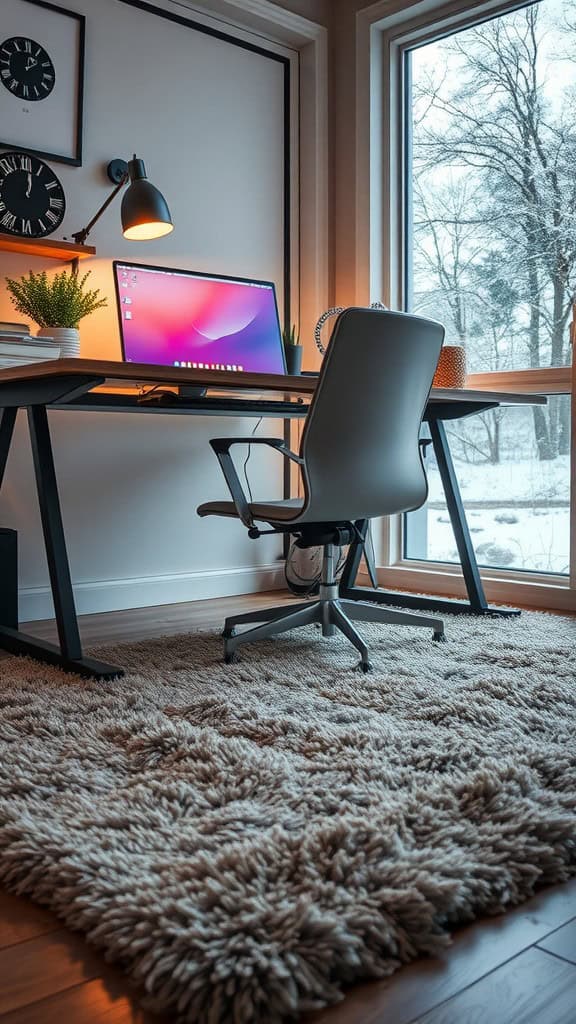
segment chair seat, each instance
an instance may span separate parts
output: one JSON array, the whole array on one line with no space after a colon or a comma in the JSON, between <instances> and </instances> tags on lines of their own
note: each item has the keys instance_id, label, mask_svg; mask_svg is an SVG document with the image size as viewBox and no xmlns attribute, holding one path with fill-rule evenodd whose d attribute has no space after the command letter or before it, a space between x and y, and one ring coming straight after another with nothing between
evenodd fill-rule
<instances>
[{"instance_id":1,"label":"chair seat","mask_svg":"<svg viewBox=\"0 0 576 1024\"><path fill-rule=\"evenodd\" d=\"M266 522L286 522L298 517L303 507L303 500L298 498L281 501L255 502L249 504L250 511L254 519ZM236 507L232 501L213 501L202 504L197 511L200 516L214 515L238 518Z\"/></svg>"}]
</instances>

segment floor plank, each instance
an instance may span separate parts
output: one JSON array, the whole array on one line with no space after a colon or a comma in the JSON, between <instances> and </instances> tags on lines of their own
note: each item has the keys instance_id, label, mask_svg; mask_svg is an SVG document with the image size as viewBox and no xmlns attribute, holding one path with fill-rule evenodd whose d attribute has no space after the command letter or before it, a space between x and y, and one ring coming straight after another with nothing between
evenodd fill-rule
<instances>
[{"instance_id":1,"label":"floor plank","mask_svg":"<svg viewBox=\"0 0 576 1024\"><path fill-rule=\"evenodd\" d=\"M0 890L0 950L20 942L60 929L62 925L55 916L47 910L37 906L25 899Z\"/></svg>"},{"instance_id":2,"label":"floor plank","mask_svg":"<svg viewBox=\"0 0 576 1024\"><path fill-rule=\"evenodd\" d=\"M126 994L127 984L106 977L93 980L37 1002L29 1004L2 1016L2 1024L62 1024L62 1021L68 1021L72 1024L163 1024L165 1018L147 1013L140 1009L132 996Z\"/></svg>"},{"instance_id":3,"label":"floor plank","mask_svg":"<svg viewBox=\"0 0 576 1024\"><path fill-rule=\"evenodd\" d=\"M538 943L539 948L543 949L576 965L576 918L567 924L550 934L543 940Z\"/></svg>"},{"instance_id":4,"label":"floor plank","mask_svg":"<svg viewBox=\"0 0 576 1024\"><path fill-rule=\"evenodd\" d=\"M531 915L535 914L539 919L550 924L550 931L555 930L576 916L576 877L567 882L543 889L529 901L524 904L519 909Z\"/></svg>"},{"instance_id":5,"label":"floor plank","mask_svg":"<svg viewBox=\"0 0 576 1024\"><path fill-rule=\"evenodd\" d=\"M336 1007L307 1015L303 1021L309 1024L348 1024L351 1020L363 1024L378 1024L385 1020L397 1024L407 1024L492 971L504 962L530 947L572 916L571 909L576 903L576 881L544 890L528 902L502 916L486 919L457 931L453 944L438 957L421 959L403 968L386 981L368 983L351 989L345 1001Z\"/></svg>"},{"instance_id":6,"label":"floor plank","mask_svg":"<svg viewBox=\"0 0 576 1024\"><path fill-rule=\"evenodd\" d=\"M2 983L0 990L0 1015L37 1001L78 984L99 977L104 970L104 963L100 956L91 950L81 937L64 929L8 947L0 952L0 976Z\"/></svg>"},{"instance_id":7,"label":"floor plank","mask_svg":"<svg viewBox=\"0 0 576 1024\"><path fill-rule=\"evenodd\" d=\"M177 604L90 614L79 616L79 625L84 645L107 643L124 643L162 635L176 635L191 629L215 627L221 626L226 616L259 607L277 605L284 601L288 603L302 600L286 591L273 591L249 595L243 595ZM54 619L49 619L20 624L23 631L49 641L58 640Z\"/></svg>"},{"instance_id":8,"label":"floor plank","mask_svg":"<svg viewBox=\"0 0 576 1024\"><path fill-rule=\"evenodd\" d=\"M421 1017L413 1024L504 1024L574 1024L576 1013L576 967L537 948L532 948L500 967L441 1006Z\"/></svg>"}]
</instances>

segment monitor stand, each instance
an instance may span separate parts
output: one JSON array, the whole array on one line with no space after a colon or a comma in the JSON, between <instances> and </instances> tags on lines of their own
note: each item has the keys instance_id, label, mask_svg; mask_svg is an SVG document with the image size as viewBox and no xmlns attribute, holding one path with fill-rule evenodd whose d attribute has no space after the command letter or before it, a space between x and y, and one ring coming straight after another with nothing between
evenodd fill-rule
<instances>
[{"instance_id":1,"label":"monitor stand","mask_svg":"<svg viewBox=\"0 0 576 1024\"><path fill-rule=\"evenodd\" d=\"M178 388L178 393L179 397L184 399L191 398L200 398L205 397L207 391L207 387L198 385L180 385Z\"/></svg>"}]
</instances>

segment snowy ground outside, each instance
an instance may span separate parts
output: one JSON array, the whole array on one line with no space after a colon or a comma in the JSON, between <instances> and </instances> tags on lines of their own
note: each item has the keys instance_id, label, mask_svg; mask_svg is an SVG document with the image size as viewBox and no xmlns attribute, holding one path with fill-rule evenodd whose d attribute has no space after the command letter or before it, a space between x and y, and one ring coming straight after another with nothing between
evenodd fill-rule
<instances>
[{"instance_id":1,"label":"snowy ground outside","mask_svg":"<svg viewBox=\"0 0 576 1024\"><path fill-rule=\"evenodd\" d=\"M478 561L482 565L545 572L568 574L570 517L569 500L570 463L568 455L549 462L540 462L534 459L503 462L497 465L473 464L454 460ZM408 556L415 558L427 558L434 561L457 562L458 556L438 472L434 460L430 458L427 466L430 490L428 507L410 516L408 535Z\"/></svg>"}]
</instances>

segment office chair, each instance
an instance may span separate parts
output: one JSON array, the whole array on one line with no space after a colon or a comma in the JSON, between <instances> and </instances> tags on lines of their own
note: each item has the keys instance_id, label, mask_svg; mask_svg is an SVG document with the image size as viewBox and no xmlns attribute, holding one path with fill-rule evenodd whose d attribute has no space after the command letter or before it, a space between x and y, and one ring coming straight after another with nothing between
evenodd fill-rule
<instances>
[{"instance_id":1,"label":"office chair","mask_svg":"<svg viewBox=\"0 0 576 1024\"><path fill-rule=\"evenodd\" d=\"M340 630L360 652L362 670L371 669L367 647L352 621L430 627L436 640L444 639L443 620L431 616L385 608L372 603L339 599L335 570L339 545L365 541L365 532L359 526L374 518L406 512L420 507L427 498L427 483L419 438L421 424L444 337L444 329L439 323L403 313L350 307L342 312L335 324L303 432L299 456L279 438L223 438L211 440L233 500L203 503L197 510L200 516L216 515L239 518L253 538L269 532L295 534L301 547L323 546L323 569L318 601L241 613L226 619L223 633L225 662L232 662L240 645L313 623L321 624L324 637ZM305 497L281 501L249 502L244 493L230 453L233 444L267 444L300 466ZM237 633L236 626L263 623L249 630ZM376 573L367 558L374 587ZM272 530L261 530L256 523L267 523Z\"/></svg>"}]
</instances>

